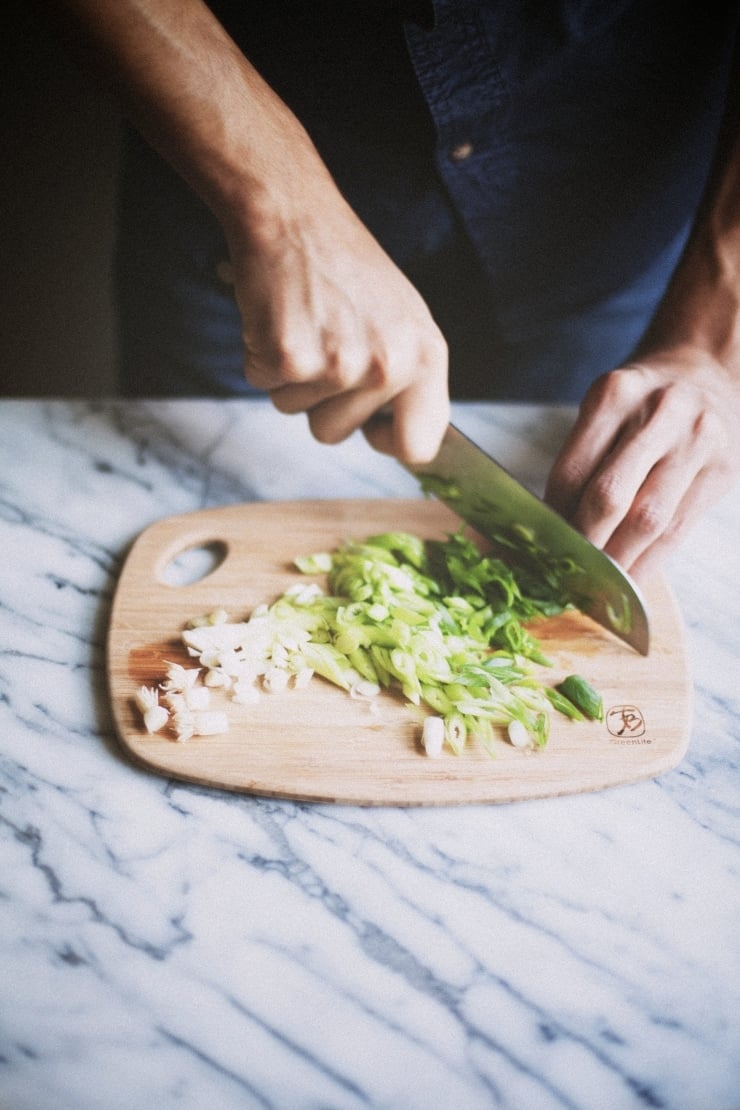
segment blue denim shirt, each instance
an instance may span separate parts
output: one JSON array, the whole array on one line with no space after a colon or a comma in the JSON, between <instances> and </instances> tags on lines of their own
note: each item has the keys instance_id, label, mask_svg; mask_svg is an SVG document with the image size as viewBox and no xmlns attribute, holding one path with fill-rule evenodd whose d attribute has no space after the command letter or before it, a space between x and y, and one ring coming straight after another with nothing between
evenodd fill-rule
<instances>
[{"instance_id":1,"label":"blue denim shirt","mask_svg":"<svg viewBox=\"0 0 740 1110\"><path fill-rule=\"evenodd\" d=\"M215 0L212 6L251 61L302 120L348 200L429 302L450 344L453 395L508 399L577 401L595 376L628 359L659 303L686 242L710 172L726 96L739 4L671 3L666 0L562 0L558 2L435 0L433 4L372 0L247 4L239 0ZM154 392L242 392L240 323L230 292L216 277L225 249L220 230L200 202L133 136L124 155L118 266L124 389Z\"/></svg>"},{"instance_id":2,"label":"blue denim shirt","mask_svg":"<svg viewBox=\"0 0 740 1110\"><path fill-rule=\"evenodd\" d=\"M737 5L712 6L650 2L482 3L436 0L434 30L408 26L407 36L414 67L435 122L437 169L493 284L489 308L505 350L510 350L500 391L516 396L532 393L576 400L596 373L626 361L653 314L681 254L703 192L714 153L732 54Z\"/></svg>"}]
</instances>

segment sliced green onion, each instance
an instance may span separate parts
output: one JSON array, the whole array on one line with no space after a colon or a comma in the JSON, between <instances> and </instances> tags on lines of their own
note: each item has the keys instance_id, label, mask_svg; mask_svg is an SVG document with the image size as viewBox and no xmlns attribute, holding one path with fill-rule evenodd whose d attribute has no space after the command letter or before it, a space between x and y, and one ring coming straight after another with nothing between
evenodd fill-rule
<instances>
[{"instance_id":1,"label":"sliced green onion","mask_svg":"<svg viewBox=\"0 0 740 1110\"><path fill-rule=\"evenodd\" d=\"M503 538L502 545L525 550L530 570L518 573L496 556L484 554L460 531L441 541L425 541L407 532L388 532L360 542L351 539L332 552L297 556L294 565L306 575L326 575L327 593L319 583L295 584L270 605L257 606L249 620L238 624L199 622L182 633L187 649L208 671L208 685L221 686L244 705L250 703L249 684L275 690L288 684L304 686L313 672L354 695L373 696L380 687L400 692L412 705L429 708L443 723L429 726L437 743L441 726L447 747L459 754L471 740L493 755L497 731L508 729L513 741L541 748L548 741L551 709L577 720L604 714L600 698L584 679L573 675L553 691L534 668L550 665L529 625L538 618L560 611L567 606L562 575L571 571L540 555L528 530L520 529Z\"/></svg>"},{"instance_id":2,"label":"sliced green onion","mask_svg":"<svg viewBox=\"0 0 740 1110\"><path fill-rule=\"evenodd\" d=\"M590 720L602 721L604 714L602 698L586 680L577 674L572 674L556 687L557 691Z\"/></svg>"}]
</instances>

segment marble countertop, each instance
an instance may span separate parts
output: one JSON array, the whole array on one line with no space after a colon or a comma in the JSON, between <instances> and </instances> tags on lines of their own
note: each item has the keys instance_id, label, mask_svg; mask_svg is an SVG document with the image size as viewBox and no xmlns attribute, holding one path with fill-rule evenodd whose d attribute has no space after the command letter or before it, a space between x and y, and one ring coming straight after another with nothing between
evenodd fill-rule
<instances>
[{"instance_id":1,"label":"marble countertop","mask_svg":"<svg viewBox=\"0 0 740 1110\"><path fill-rule=\"evenodd\" d=\"M254 798L171 782L127 763L113 734L106 696L104 643L112 593L129 544L150 522L175 513L259 498L414 496L416 485L395 462L372 453L359 436L334 449L313 443L302 417L280 417L265 402L108 402L0 401L0 621L0 1107L16 1110L323 1108L574 1110L736 1110L740 1105L740 595L740 492L732 493L710 514L665 569L686 624L696 694L690 749L680 766L660 778L596 793L496 806L433 808L358 808ZM458 405L456 421L530 485L539 488L573 414L569 409Z\"/></svg>"}]
</instances>

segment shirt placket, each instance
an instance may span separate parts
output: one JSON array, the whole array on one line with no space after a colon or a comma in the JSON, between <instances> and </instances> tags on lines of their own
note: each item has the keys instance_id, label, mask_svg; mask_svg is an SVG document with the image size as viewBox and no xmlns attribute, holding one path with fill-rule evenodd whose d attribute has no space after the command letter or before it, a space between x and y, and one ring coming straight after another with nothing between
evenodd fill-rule
<instances>
[{"instance_id":1,"label":"shirt placket","mask_svg":"<svg viewBox=\"0 0 740 1110\"><path fill-rule=\"evenodd\" d=\"M516 154L508 126L509 91L506 77L495 58L481 21L477 4L435 0L434 25L430 31L412 23L406 26L406 40L418 81L432 116L436 133L436 163L439 174L470 239L491 277L502 273L513 229L507 212L516 187L517 169Z\"/></svg>"}]
</instances>

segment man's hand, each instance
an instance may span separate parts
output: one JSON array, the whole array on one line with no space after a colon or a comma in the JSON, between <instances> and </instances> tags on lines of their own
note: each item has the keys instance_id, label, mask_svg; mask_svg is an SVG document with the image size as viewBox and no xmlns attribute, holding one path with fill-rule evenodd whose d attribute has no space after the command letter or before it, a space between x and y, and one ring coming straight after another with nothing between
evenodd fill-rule
<instances>
[{"instance_id":1,"label":"man's hand","mask_svg":"<svg viewBox=\"0 0 740 1110\"><path fill-rule=\"evenodd\" d=\"M702 514L726 492L740 471L740 456L736 442L740 420L740 387L723 366L712 361L704 350L688 347L666 350L602 376L587 393L574 426L552 470L545 495L548 501L639 581L645 580L658 563L674 548Z\"/></svg>"},{"instance_id":2,"label":"man's hand","mask_svg":"<svg viewBox=\"0 0 740 1110\"><path fill-rule=\"evenodd\" d=\"M740 126L740 55L737 51L723 129L719 137L716 161L700 213L672 282L633 363L600 377L586 395L573 430L552 469L545 497L564 515L639 580L644 580L706 510L724 494L740 472L737 436L740 425Z\"/></svg>"},{"instance_id":3,"label":"man's hand","mask_svg":"<svg viewBox=\"0 0 740 1110\"><path fill-rule=\"evenodd\" d=\"M245 373L252 386L268 391L275 406L284 413L306 412L312 432L320 442L337 443L360 427L375 448L410 462L424 463L434 457L449 419L446 344L421 296L392 262L324 174L311 175L302 174L300 194L271 213L266 234L253 224L230 231L229 240L237 300L241 313L246 354ZM381 409L393 419L380 421L370 419Z\"/></svg>"}]
</instances>

